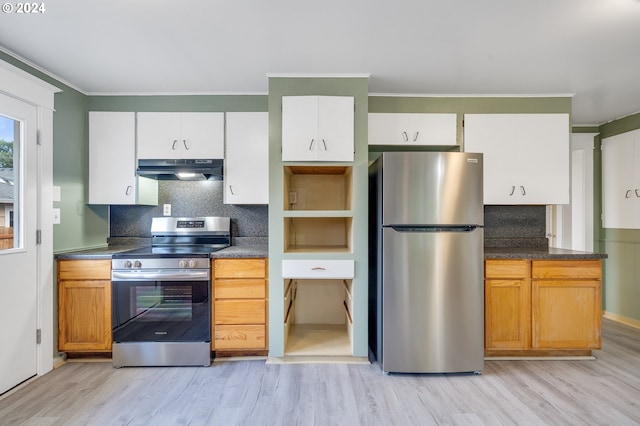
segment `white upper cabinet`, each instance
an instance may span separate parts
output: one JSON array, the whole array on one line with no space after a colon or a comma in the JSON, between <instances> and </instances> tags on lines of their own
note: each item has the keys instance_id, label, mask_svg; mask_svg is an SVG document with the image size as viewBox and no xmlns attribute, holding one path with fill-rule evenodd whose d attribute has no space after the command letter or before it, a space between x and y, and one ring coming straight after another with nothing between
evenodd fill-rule
<instances>
[{"instance_id":1,"label":"white upper cabinet","mask_svg":"<svg viewBox=\"0 0 640 426\"><path fill-rule=\"evenodd\" d=\"M139 112L137 116L137 135L138 139L137 154L138 159L221 159L224 155L224 113L198 112Z\"/></svg>"},{"instance_id":2,"label":"white upper cabinet","mask_svg":"<svg viewBox=\"0 0 640 426\"><path fill-rule=\"evenodd\" d=\"M157 205L157 181L136 176L135 151L135 112L89 112L89 204L120 204L125 205L134 204Z\"/></svg>"},{"instance_id":3,"label":"white upper cabinet","mask_svg":"<svg viewBox=\"0 0 640 426\"><path fill-rule=\"evenodd\" d=\"M354 161L354 98L349 96L282 96L282 161Z\"/></svg>"},{"instance_id":4,"label":"white upper cabinet","mask_svg":"<svg viewBox=\"0 0 640 426\"><path fill-rule=\"evenodd\" d=\"M269 129L267 112L227 112L226 117L226 152L224 166L224 204L269 204L269 144L268 135Z\"/></svg>"},{"instance_id":5,"label":"white upper cabinet","mask_svg":"<svg viewBox=\"0 0 640 426\"><path fill-rule=\"evenodd\" d=\"M603 207L603 228L640 229L640 129L602 139L602 185Z\"/></svg>"},{"instance_id":6,"label":"white upper cabinet","mask_svg":"<svg viewBox=\"0 0 640 426\"><path fill-rule=\"evenodd\" d=\"M464 151L484 153L484 204L568 204L570 200L570 130L569 115L564 113L554 114L467 114L464 118Z\"/></svg>"},{"instance_id":7,"label":"white upper cabinet","mask_svg":"<svg viewBox=\"0 0 640 426\"><path fill-rule=\"evenodd\" d=\"M429 145L446 146L456 145L457 119L456 114L442 113L368 113L368 133L369 145L396 145L419 146Z\"/></svg>"}]
</instances>

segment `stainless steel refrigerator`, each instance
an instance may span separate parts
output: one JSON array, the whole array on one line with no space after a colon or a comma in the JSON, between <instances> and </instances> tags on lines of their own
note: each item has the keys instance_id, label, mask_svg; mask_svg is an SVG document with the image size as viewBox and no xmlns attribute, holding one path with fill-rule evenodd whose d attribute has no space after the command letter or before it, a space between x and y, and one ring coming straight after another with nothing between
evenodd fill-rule
<instances>
[{"instance_id":1,"label":"stainless steel refrigerator","mask_svg":"<svg viewBox=\"0 0 640 426\"><path fill-rule=\"evenodd\" d=\"M369 340L372 351L384 372L417 373L481 372L484 365L483 203L483 167L482 154L451 152L385 152L369 167L370 214L369 227L370 239Z\"/></svg>"}]
</instances>

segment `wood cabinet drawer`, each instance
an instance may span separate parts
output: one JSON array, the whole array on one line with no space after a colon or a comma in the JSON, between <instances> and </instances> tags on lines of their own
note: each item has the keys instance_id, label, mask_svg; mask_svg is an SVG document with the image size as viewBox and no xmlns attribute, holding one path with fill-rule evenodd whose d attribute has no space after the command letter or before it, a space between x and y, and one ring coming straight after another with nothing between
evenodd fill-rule
<instances>
[{"instance_id":1,"label":"wood cabinet drawer","mask_svg":"<svg viewBox=\"0 0 640 426\"><path fill-rule=\"evenodd\" d=\"M355 265L353 260L282 260L282 272L283 278L319 279L349 279L354 278L355 272Z\"/></svg>"},{"instance_id":2,"label":"wood cabinet drawer","mask_svg":"<svg viewBox=\"0 0 640 426\"><path fill-rule=\"evenodd\" d=\"M214 303L214 321L217 330L217 324L264 324L266 317L266 304L265 300L252 300L216 300Z\"/></svg>"},{"instance_id":3,"label":"wood cabinet drawer","mask_svg":"<svg viewBox=\"0 0 640 426\"><path fill-rule=\"evenodd\" d=\"M220 325L215 327L214 340L214 349L217 350L231 349L235 350L240 349L266 349L266 327L263 325Z\"/></svg>"},{"instance_id":4,"label":"wood cabinet drawer","mask_svg":"<svg viewBox=\"0 0 640 426\"><path fill-rule=\"evenodd\" d=\"M214 299L228 299L232 298L247 299L264 299L266 294L265 281L264 279L258 279L249 278L245 279L216 279L214 282Z\"/></svg>"},{"instance_id":5,"label":"wood cabinet drawer","mask_svg":"<svg viewBox=\"0 0 640 426\"><path fill-rule=\"evenodd\" d=\"M601 260L597 259L595 260L541 260L532 262L532 279L582 279L601 280Z\"/></svg>"},{"instance_id":6,"label":"wood cabinet drawer","mask_svg":"<svg viewBox=\"0 0 640 426\"><path fill-rule=\"evenodd\" d=\"M485 263L485 278L518 278L522 279L528 277L529 261L523 260L487 260Z\"/></svg>"},{"instance_id":7,"label":"wood cabinet drawer","mask_svg":"<svg viewBox=\"0 0 640 426\"><path fill-rule=\"evenodd\" d=\"M101 260L60 260L58 263L58 278L64 280L111 280L111 260L105 259Z\"/></svg>"},{"instance_id":8,"label":"wood cabinet drawer","mask_svg":"<svg viewBox=\"0 0 640 426\"><path fill-rule=\"evenodd\" d=\"M215 278L266 278L266 259L217 259L213 261L214 275Z\"/></svg>"}]
</instances>

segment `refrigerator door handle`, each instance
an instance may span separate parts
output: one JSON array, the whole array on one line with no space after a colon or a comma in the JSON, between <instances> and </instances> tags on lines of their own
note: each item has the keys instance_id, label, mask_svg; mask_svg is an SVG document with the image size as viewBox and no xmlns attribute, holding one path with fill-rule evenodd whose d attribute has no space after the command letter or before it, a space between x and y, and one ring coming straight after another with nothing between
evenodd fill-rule
<instances>
[{"instance_id":1,"label":"refrigerator door handle","mask_svg":"<svg viewBox=\"0 0 640 426\"><path fill-rule=\"evenodd\" d=\"M382 227L390 228L397 232L402 232L406 233L411 232L415 233L424 232L471 232L478 228L478 225L466 225L446 226L448 225L441 226L409 225L386 225Z\"/></svg>"}]
</instances>

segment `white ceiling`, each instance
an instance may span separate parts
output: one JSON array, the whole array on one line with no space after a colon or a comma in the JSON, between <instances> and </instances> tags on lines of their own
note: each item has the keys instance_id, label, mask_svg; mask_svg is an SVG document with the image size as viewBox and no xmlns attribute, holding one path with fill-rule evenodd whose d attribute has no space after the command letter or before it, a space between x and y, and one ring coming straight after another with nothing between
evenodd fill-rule
<instances>
[{"instance_id":1,"label":"white ceiling","mask_svg":"<svg viewBox=\"0 0 640 426\"><path fill-rule=\"evenodd\" d=\"M503 95L573 94L573 118L576 125L600 124L640 111L640 0L313 0L42 0L47 11L40 14L1 13L0 18L0 45L88 94L223 93L239 94L268 93L268 74L370 74L369 89L370 94Z\"/></svg>"}]
</instances>

